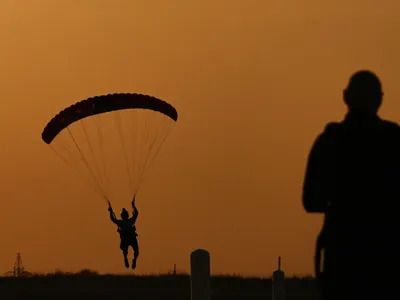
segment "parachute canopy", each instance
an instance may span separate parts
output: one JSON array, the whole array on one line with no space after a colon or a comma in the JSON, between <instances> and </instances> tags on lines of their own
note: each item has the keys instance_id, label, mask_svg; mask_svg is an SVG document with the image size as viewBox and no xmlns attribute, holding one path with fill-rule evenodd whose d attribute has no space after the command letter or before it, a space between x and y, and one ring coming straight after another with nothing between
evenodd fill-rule
<instances>
[{"instance_id":1,"label":"parachute canopy","mask_svg":"<svg viewBox=\"0 0 400 300\"><path fill-rule=\"evenodd\" d=\"M123 199L121 203L127 204L137 192L142 181L143 175L161 147L178 118L178 114L175 108L166 102L151 96L139 94L111 94L98 96L81 101L61 111L47 124L42 133L42 139L47 144L68 164L79 172L95 189L105 200L109 201Z\"/></svg>"}]
</instances>

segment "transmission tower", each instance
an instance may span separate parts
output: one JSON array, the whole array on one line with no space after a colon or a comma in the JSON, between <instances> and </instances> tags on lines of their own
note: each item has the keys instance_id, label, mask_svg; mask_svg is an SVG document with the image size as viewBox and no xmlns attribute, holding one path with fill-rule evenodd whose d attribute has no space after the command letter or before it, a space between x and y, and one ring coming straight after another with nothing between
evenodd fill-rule
<instances>
[{"instance_id":1,"label":"transmission tower","mask_svg":"<svg viewBox=\"0 0 400 300\"><path fill-rule=\"evenodd\" d=\"M25 276L31 273L25 271L25 269L22 262L22 258L20 253L18 253L17 256L13 269L5 273L5 276L11 276L18 277Z\"/></svg>"}]
</instances>

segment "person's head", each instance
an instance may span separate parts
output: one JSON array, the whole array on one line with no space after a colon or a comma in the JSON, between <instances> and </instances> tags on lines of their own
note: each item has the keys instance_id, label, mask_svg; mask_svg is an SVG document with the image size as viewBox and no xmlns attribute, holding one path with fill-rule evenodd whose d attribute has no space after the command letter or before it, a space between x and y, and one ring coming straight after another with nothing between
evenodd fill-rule
<instances>
[{"instance_id":1,"label":"person's head","mask_svg":"<svg viewBox=\"0 0 400 300\"><path fill-rule=\"evenodd\" d=\"M378 111L382 103L382 99L383 95L381 83L377 75L370 71L362 70L357 72L352 75L346 88L343 92L344 101L348 107L349 111L358 111L363 112L369 114L376 114Z\"/></svg>"},{"instance_id":2,"label":"person's head","mask_svg":"<svg viewBox=\"0 0 400 300\"><path fill-rule=\"evenodd\" d=\"M129 218L129 214L127 210L124 208L123 207L121 214L120 213L121 219L125 220Z\"/></svg>"}]
</instances>

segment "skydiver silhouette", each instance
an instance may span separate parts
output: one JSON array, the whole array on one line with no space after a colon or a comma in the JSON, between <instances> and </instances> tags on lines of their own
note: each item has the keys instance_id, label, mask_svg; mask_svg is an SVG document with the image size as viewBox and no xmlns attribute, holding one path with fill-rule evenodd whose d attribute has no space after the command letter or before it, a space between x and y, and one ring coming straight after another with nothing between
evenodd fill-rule
<instances>
[{"instance_id":1,"label":"skydiver silhouette","mask_svg":"<svg viewBox=\"0 0 400 300\"><path fill-rule=\"evenodd\" d=\"M110 217L111 221L117 225L118 229L117 231L120 235L120 249L122 250L125 264L126 268L129 268L128 255L128 250L130 245L133 249L134 255L132 263L132 269L136 269L136 262L139 255L139 248L137 238L138 234L136 232L135 222L136 222L138 215L138 210L135 205L135 196L131 202L133 211L131 219L127 210L123 207L121 214L120 213L121 219L116 219L116 218L110 203L110 201L108 210L110 213Z\"/></svg>"},{"instance_id":2,"label":"skydiver silhouette","mask_svg":"<svg viewBox=\"0 0 400 300\"><path fill-rule=\"evenodd\" d=\"M359 71L352 75L343 94L344 101L349 110L341 122L328 123L324 130L316 139L309 155L303 188L303 206L308 213L323 213L325 217L323 228L317 240L315 260L317 277L321 284L324 300L339 299L390 299L397 291L398 275L392 272L400 267L399 258L400 246L397 240L400 227L400 219L396 205L400 198L400 128L396 123L381 119L377 114L382 102L383 94L380 79L371 71ZM322 270L319 270L319 259L323 253Z\"/></svg>"}]
</instances>

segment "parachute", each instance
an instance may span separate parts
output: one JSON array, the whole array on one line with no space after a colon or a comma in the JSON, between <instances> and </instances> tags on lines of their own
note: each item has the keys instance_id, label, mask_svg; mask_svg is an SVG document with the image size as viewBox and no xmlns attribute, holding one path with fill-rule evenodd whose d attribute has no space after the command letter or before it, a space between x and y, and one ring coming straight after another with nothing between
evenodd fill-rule
<instances>
[{"instance_id":1,"label":"parachute","mask_svg":"<svg viewBox=\"0 0 400 300\"><path fill-rule=\"evenodd\" d=\"M162 100L146 95L129 93L131 94L112 94L93 97L79 102L61 111L47 124L42 133L42 139L47 144L71 167L77 171L94 189L104 200L113 203L116 199L119 204L129 204L131 200L137 193L142 183L146 171L153 161L178 118L178 113L173 106Z\"/></svg>"}]
</instances>

